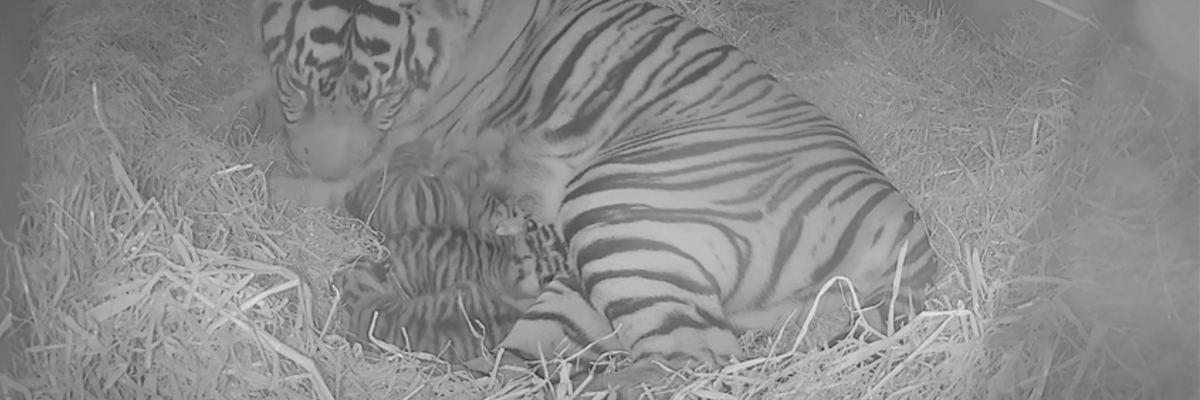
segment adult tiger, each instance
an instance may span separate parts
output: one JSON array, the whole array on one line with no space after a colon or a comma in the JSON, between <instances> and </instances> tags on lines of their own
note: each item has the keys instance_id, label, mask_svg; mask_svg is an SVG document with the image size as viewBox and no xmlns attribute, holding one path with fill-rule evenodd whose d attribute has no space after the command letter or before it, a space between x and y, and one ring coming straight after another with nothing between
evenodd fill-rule
<instances>
[{"instance_id":1,"label":"adult tiger","mask_svg":"<svg viewBox=\"0 0 1200 400\"><path fill-rule=\"evenodd\" d=\"M806 312L822 284L838 275L850 278L863 304L880 306L864 314L869 324L882 331L887 315L908 316L923 309L924 292L937 274L938 261L918 213L849 135L812 104L798 97L738 49L683 18L644 0L509 0L501 3L482 0L409 0L382 12L364 2L353 19L328 20L348 32L390 26L392 33L344 43L379 49L377 59L348 52L326 53L362 71L345 75L369 90L359 90L360 104L385 104L392 117L411 110L421 118L396 118L376 125L380 144L400 143L420 135L444 146L469 146L481 139L500 138L499 172L489 184L508 204L519 204L537 220L560 228L581 275L580 293L617 331L618 340L637 361L633 367L597 382L627 387L662 375L654 360L678 367L692 360L720 364L743 354L734 334L751 328L777 329L793 311ZM527 314L522 323L552 324L562 328L541 330L542 337L508 341L502 345L526 355L569 335L573 308L546 301L536 317ZM266 18L263 31L283 35L291 49L305 49L306 37L328 39L337 29L314 27L308 6L296 6L290 16ZM334 79L288 83L327 91ZM831 295L817 309L830 310L843 304ZM306 66L295 66L307 76L318 76ZM908 256L897 262L906 243Z\"/></svg>"},{"instance_id":2,"label":"adult tiger","mask_svg":"<svg viewBox=\"0 0 1200 400\"><path fill-rule=\"evenodd\" d=\"M488 350L494 347L554 277L574 275L565 260L563 248L554 230L535 229L520 235L497 235L459 226L431 225L417 227L384 240L391 256L381 261L357 258L334 274L333 285L341 294L341 319L351 340L368 343L372 336L401 347L437 354L450 342L459 349L445 358L452 362L459 362L481 355L471 331L484 331ZM468 321L480 320L482 326L468 326ZM461 296L462 308L457 302Z\"/></svg>"}]
</instances>

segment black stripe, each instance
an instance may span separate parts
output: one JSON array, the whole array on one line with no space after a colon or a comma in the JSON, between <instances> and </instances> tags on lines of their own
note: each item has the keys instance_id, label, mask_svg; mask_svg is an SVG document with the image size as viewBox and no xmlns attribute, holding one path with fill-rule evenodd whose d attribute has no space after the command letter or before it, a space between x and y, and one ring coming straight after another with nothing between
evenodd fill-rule
<instances>
[{"instance_id":1,"label":"black stripe","mask_svg":"<svg viewBox=\"0 0 1200 400\"><path fill-rule=\"evenodd\" d=\"M631 315L653 306L666 303L674 303L684 305L689 305L690 303L684 299L673 296L661 295L663 296L655 296L639 298L620 299L610 302L603 311L604 316L610 321L615 321L625 316Z\"/></svg>"},{"instance_id":2,"label":"black stripe","mask_svg":"<svg viewBox=\"0 0 1200 400\"><path fill-rule=\"evenodd\" d=\"M638 239L605 239L588 245L577 252L577 263L582 266L617 253L643 251L662 252L669 253L677 257L688 261L687 269L703 272L708 282L699 282L692 280L689 276L670 272L657 272L642 268L634 268L623 270L596 272L589 275L584 282L584 293L590 293L598 283L609 279L628 278L635 277L667 283L676 286L683 290L701 295L715 295L719 293L716 278L710 275L704 265L690 254L680 249L665 243Z\"/></svg>"},{"instance_id":3,"label":"black stripe","mask_svg":"<svg viewBox=\"0 0 1200 400\"><path fill-rule=\"evenodd\" d=\"M838 267L843 265L846 257L854 243L855 236L866 218L875 211L875 207L886 198L895 194L895 192L884 190L880 190L872 196L858 208L851 222L846 226L841 235L837 240L838 246L834 249L834 253L822 265L815 269L812 276L815 282L823 282ZM879 184L881 180L871 179L860 182L854 187L858 189L874 184ZM859 268L869 268L875 266L855 266Z\"/></svg>"},{"instance_id":4,"label":"black stripe","mask_svg":"<svg viewBox=\"0 0 1200 400\"><path fill-rule=\"evenodd\" d=\"M563 314L556 312L536 312L531 310L523 315L520 319L528 321L550 321L561 328L565 336L573 343L581 347L587 346L595 338L591 338L581 326L575 322L575 318L569 317Z\"/></svg>"},{"instance_id":5,"label":"black stripe","mask_svg":"<svg viewBox=\"0 0 1200 400\"><path fill-rule=\"evenodd\" d=\"M824 205L826 198L836 186L858 175L868 175L851 187L843 190L842 195L852 194L871 184L879 184L881 180L865 171L855 168L834 177L825 179L821 185L804 195L804 201L793 209L777 242L770 278L766 282L779 282L785 269L795 267L791 262L802 235L806 220L820 206ZM869 201L858 208L858 213L843 231L841 237L837 241L837 246L824 264L815 268L810 276L813 282L823 282L824 276L842 264L853 243L862 220L889 193L885 190L879 192ZM771 204L777 204L783 201L782 194L795 195L796 188L810 180L819 173L847 166L858 167L867 161L858 159L839 159L811 167L790 179L792 189L782 188L778 193L782 196L772 200ZM751 304L762 304L775 295L780 285L771 285L761 291ZM812 255L808 254L801 257L810 260ZM821 234L832 233L825 229Z\"/></svg>"}]
</instances>

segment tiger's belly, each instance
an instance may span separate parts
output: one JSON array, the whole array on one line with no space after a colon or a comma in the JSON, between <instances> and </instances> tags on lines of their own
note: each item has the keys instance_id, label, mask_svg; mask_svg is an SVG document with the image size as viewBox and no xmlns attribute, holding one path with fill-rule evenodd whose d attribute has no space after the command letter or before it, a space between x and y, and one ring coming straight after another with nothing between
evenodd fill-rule
<instances>
[{"instance_id":1,"label":"tiger's belly","mask_svg":"<svg viewBox=\"0 0 1200 400\"><path fill-rule=\"evenodd\" d=\"M776 262L781 217L759 207L730 207L703 193L683 191L673 192L631 182L619 182L595 178L615 175L611 169L597 168L588 171L563 193L567 201L559 205L560 230L571 235L569 246L574 254L599 243L621 241L624 248L607 247L606 256L579 266L586 280L590 275L618 270L650 270L658 273L688 275L699 285L707 286L719 293L720 308L729 313L753 313L762 311L761 302L785 307L786 296L778 295L762 299L763 288L773 287L780 293L793 291L810 283L806 276L798 276L794 268L783 268L778 276L771 273L780 266ZM745 189L725 188L722 193L744 193ZM761 322L752 322L746 329L762 326ZM647 250L630 250L643 245Z\"/></svg>"}]
</instances>

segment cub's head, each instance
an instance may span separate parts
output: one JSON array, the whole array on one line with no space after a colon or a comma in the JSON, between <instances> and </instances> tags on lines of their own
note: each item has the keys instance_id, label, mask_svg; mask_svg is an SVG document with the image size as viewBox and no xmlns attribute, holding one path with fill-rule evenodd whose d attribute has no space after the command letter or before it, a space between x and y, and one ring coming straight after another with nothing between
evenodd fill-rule
<instances>
[{"instance_id":1,"label":"cub's head","mask_svg":"<svg viewBox=\"0 0 1200 400\"><path fill-rule=\"evenodd\" d=\"M514 246L512 265L507 273L506 281L512 286L511 290L516 298L535 298L541 293L545 286L555 279L562 276L576 276L575 272L568 262L567 246L559 236L557 230L551 225L541 225L527 219L521 232L507 234L497 231L504 236L510 236Z\"/></svg>"},{"instance_id":2,"label":"cub's head","mask_svg":"<svg viewBox=\"0 0 1200 400\"><path fill-rule=\"evenodd\" d=\"M392 303L397 303L392 299L399 299L399 293L394 282L389 282L388 273L390 266L387 262L374 261L366 257L358 257L344 263L332 277L331 288L339 297L338 307L335 311L338 315L347 333L365 341L374 312Z\"/></svg>"}]
</instances>

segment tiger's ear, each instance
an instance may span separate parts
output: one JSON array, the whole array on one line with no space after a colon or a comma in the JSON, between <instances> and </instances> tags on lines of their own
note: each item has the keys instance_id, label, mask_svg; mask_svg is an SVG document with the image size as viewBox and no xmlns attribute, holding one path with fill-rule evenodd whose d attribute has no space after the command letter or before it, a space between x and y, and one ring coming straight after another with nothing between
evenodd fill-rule
<instances>
[{"instance_id":1,"label":"tiger's ear","mask_svg":"<svg viewBox=\"0 0 1200 400\"><path fill-rule=\"evenodd\" d=\"M286 47L291 38L285 37L292 19L289 14L299 7L304 7L303 0L251 0L252 4L249 11L245 17L251 35L250 42L252 52L272 64L286 64ZM269 37L265 36L265 32L276 32L276 35Z\"/></svg>"},{"instance_id":2,"label":"tiger's ear","mask_svg":"<svg viewBox=\"0 0 1200 400\"><path fill-rule=\"evenodd\" d=\"M464 368L464 370L473 374L478 377L483 377L490 376L493 371L499 373L498 368L494 369L492 363L488 361L490 357L479 356L477 358L463 362L460 368ZM504 375L498 375L498 377L502 377Z\"/></svg>"}]
</instances>

